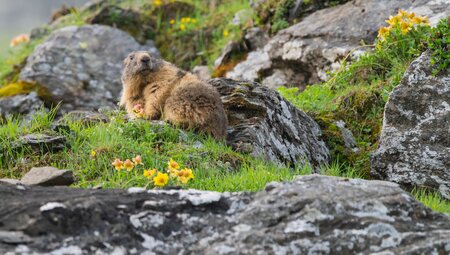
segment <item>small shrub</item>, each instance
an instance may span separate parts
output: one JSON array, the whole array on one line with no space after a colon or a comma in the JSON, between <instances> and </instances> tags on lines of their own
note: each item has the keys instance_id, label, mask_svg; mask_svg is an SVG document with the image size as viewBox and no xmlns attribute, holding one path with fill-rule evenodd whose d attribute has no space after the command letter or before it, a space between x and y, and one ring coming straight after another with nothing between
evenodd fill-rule
<instances>
[{"instance_id":1,"label":"small shrub","mask_svg":"<svg viewBox=\"0 0 450 255\"><path fill-rule=\"evenodd\" d=\"M429 35L428 46L431 51L431 63L434 67L433 70L433 74L436 75L444 71L450 74L450 15L447 19L443 19L439 22L437 26L431 30L431 37Z\"/></svg>"}]
</instances>

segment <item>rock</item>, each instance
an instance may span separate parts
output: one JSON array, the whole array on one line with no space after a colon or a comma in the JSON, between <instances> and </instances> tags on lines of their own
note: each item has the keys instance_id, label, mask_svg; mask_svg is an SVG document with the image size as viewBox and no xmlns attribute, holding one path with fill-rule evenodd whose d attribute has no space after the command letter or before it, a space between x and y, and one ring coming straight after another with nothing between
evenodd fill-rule
<instances>
[{"instance_id":1,"label":"rock","mask_svg":"<svg viewBox=\"0 0 450 255\"><path fill-rule=\"evenodd\" d=\"M314 0L310 1L298 0L283 0L279 1L263 0L250 0L250 6L255 10L257 15L263 23L269 23L269 25L273 25L277 18L279 23L281 19L287 23L292 23L297 20L299 20L305 16L321 9L340 4L350 1L348 0Z\"/></svg>"},{"instance_id":2,"label":"rock","mask_svg":"<svg viewBox=\"0 0 450 255\"><path fill-rule=\"evenodd\" d=\"M14 185L21 184L20 180L7 178L2 178L1 180L0 178L0 183L4 183Z\"/></svg>"},{"instance_id":3,"label":"rock","mask_svg":"<svg viewBox=\"0 0 450 255\"><path fill-rule=\"evenodd\" d=\"M355 0L342 5L321 10L309 15L300 22L280 32L270 40L265 47L255 52L248 54L247 60L240 63L227 73L226 77L232 79L258 81L272 88L282 85L304 88L307 84L314 84L327 79L326 71L331 70L334 63L334 68L352 50L360 45L361 41L371 44L376 37L379 27L385 24L385 20L399 9L405 9L414 11L420 15L429 15L431 23L435 23L440 18L450 14L450 6L447 1L430 1L426 0L408 1L372 0Z\"/></svg>"},{"instance_id":4,"label":"rock","mask_svg":"<svg viewBox=\"0 0 450 255\"><path fill-rule=\"evenodd\" d=\"M63 123L68 121L81 123L85 125L90 125L100 123L106 123L110 122L110 120L107 116L103 114L98 112L86 111L71 111L66 114L63 119L61 119L57 121Z\"/></svg>"},{"instance_id":5,"label":"rock","mask_svg":"<svg viewBox=\"0 0 450 255\"><path fill-rule=\"evenodd\" d=\"M26 135L19 137L18 141L14 143L12 147L16 149L21 149L25 147L31 147L32 151L38 153L55 152L60 151L69 146L67 143L66 137L59 135L55 136L44 134L34 133L36 134L32 134Z\"/></svg>"},{"instance_id":6,"label":"rock","mask_svg":"<svg viewBox=\"0 0 450 255\"><path fill-rule=\"evenodd\" d=\"M151 28L155 26L155 24L147 25L140 13L132 9L124 9L116 5L104 5L96 11L96 13L90 17L87 21L88 24L93 24L104 25L114 27L124 31L128 33L134 37L138 42L145 43L147 34L151 32ZM150 23L155 23L154 21Z\"/></svg>"},{"instance_id":7,"label":"rock","mask_svg":"<svg viewBox=\"0 0 450 255\"><path fill-rule=\"evenodd\" d=\"M346 125L344 121L340 120L339 121L335 121L334 123L338 128L341 134L342 138L343 139L345 148L352 150L354 152L358 152L359 150L357 146L357 143L351 131L344 126Z\"/></svg>"},{"instance_id":8,"label":"rock","mask_svg":"<svg viewBox=\"0 0 450 255\"><path fill-rule=\"evenodd\" d=\"M371 162L371 172L375 178L396 182L407 187L415 186L439 190L443 197L450 199L450 134L449 130L450 124L450 73L434 78L431 74L430 54L426 52L411 64L400 83L391 94L385 108L379 148L373 155Z\"/></svg>"},{"instance_id":9,"label":"rock","mask_svg":"<svg viewBox=\"0 0 450 255\"><path fill-rule=\"evenodd\" d=\"M68 186L74 183L74 178L73 174L71 170L60 170L56 168L52 167L34 167L27 173L23 177L20 181L23 184L27 185L50 186Z\"/></svg>"},{"instance_id":10,"label":"rock","mask_svg":"<svg viewBox=\"0 0 450 255\"><path fill-rule=\"evenodd\" d=\"M244 38L248 45L250 50L256 50L265 46L269 40L269 36L268 35L265 31L258 27L254 27L247 29L245 32Z\"/></svg>"},{"instance_id":11,"label":"rock","mask_svg":"<svg viewBox=\"0 0 450 255\"><path fill-rule=\"evenodd\" d=\"M282 98L277 92L253 82L240 82L227 79L213 79L208 82L215 87L221 95L228 118L229 123L227 143L235 149L245 152L249 152L256 156L261 156L277 163L298 164L307 163L317 169L320 165L328 163L330 158L329 151L321 137L321 131L317 123L310 117Z\"/></svg>"},{"instance_id":12,"label":"rock","mask_svg":"<svg viewBox=\"0 0 450 255\"><path fill-rule=\"evenodd\" d=\"M247 57L248 52L256 50L266 44L269 38L267 34L260 28L253 27L245 30L243 37L236 41L229 41L228 43L222 51L221 55L215 60L214 65L213 77L224 77L228 71L232 70L237 64L245 60Z\"/></svg>"},{"instance_id":13,"label":"rock","mask_svg":"<svg viewBox=\"0 0 450 255\"><path fill-rule=\"evenodd\" d=\"M208 191L184 190L147 190L140 188L121 190L103 190L71 189L64 187L41 188L35 187L20 189L10 185L0 185L0 236L8 236L6 242L0 237L0 253L22 253L63 254L124 254L128 252L138 254L380 254L448 254L450 239L450 218L426 208L394 183L312 175L299 177L288 183L269 183L265 190L257 193L220 193Z\"/></svg>"},{"instance_id":14,"label":"rock","mask_svg":"<svg viewBox=\"0 0 450 255\"><path fill-rule=\"evenodd\" d=\"M0 98L0 119L2 118L4 119L20 115L26 119L30 119L40 108L44 106L44 102L39 98L36 92L32 92L27 95L18 95L4 98Z\"/></svg>"},{"instance_id":15,"label":"rock","mask_svg":"<svg viewBox=\"0 0 450 255\"><path fill-rule=\"evenodd\" d=\"M208 66L204 65L200 66L195 66L192 70L192 71L196 76L202 80L206 81L210 79L211 79L211 73Z\"/></svg>"},{"instance_id":16,"label":"rock","mask_svg":"<svg viewBox=\"0 0 450 255\"><path fill-rule=\"evenodd\" d=\"M131 36L117 29L105 26L95 25L88 25L79 27L72 26L63 28L53 32L45 42L37 47L33 53L28 57L26 66L21 70L20 79L29 82L36 82L48 90L56 102L62 101L61 110L65 112L72 110L93 110L103 107L115 107L122 87L120 78L123 60L130 51L137 50L149 50L153 52L157 52L156 48L151 48L139 45Z\"/></svg>"}]
</instances>

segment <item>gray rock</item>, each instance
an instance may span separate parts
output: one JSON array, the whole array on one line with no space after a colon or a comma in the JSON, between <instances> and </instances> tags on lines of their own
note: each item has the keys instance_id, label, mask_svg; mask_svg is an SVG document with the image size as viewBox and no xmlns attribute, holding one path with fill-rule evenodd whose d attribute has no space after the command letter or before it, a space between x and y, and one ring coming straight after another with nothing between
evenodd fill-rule
<instances>
[{"instance_id":1,"label":"gray rock","mask_svg":"<svg viewBox=\"0 0 450 255\"><path fill-rule=\"evenodd\" d=\"M343 139L345 148L352 150L354 152L360 151L359 150L357 146L357 143L351 131L344 126L346 125L344 121L340 120L339 121L335 121L334 123L338 128L340 132Z\"/></svg>"},{"instance_id":2,"label":"gray rock","mask_svg":"<svg viewBox=\"0 0 450 255\"><path fill-rule=\"evenodd\" d=\"M23 184L27 185L50 186L68 186L74 183L74 178L73 174L71 170L60 170L56 168L52 167L34 167L27 173L23 177L20 181Z\"/></svg>"},{"instance_id":3,"label":"gray rock","mask_svg":"<svg viewBox=\"0 0 450 255\"><path fill-rule=\"evenodd\" d=\"M259 48L261 48L265 46L269 40L269 36L268 35L265 31L258 27L254 27L247 29L245 32L244 38L248 45L251 50L255 50Z\"/></svg>"},{"instance_id":4,"label":"gray rock","mask_svg":"<svg viewBox=\"0 0 450 255\"><path fill-rule=\"evenodd\" d=\"M266 44L269 39L268 35L261 29L256 27L253 27L245 30L243 37L236 41L231 41L226 45L222 51L220 56L216 59L214 63L214 67L217 68L220 66L225 66L231 62L235 61L245 56L248 52L256 50L262 47Z\"/></svg>"},{"instance_id":5,"label":"gray rock","mask_svg":"<svg viewBox=\"0 0 450 255\"><path fill-rule=\"evenodd\" d=\"M127 191L119 190L93 190L58 187L47 188L33 187L22 190L10 185L0 185L0 230L15 233L17 237L7 243L0 241L0 253L27 251L31 253L54 254L125 254L132 251L136 254L434 254L448 254L450 239L450 218L426 208L393 183L312 175L299 177L288 183L270 183L265 190L257 193L222 193L192 190L147 190L140 188L132 188ZM28 243L18 244L22 239Z\"/></svg>"},{"instance_id":6,"label":"gray rock","mask_svg":"<svg viewBox=\"0 0 450 255\"><path fill-rule=\"evenodd\" d=\"M13 116L20 115L26 119L30 119L32 115L36 113L40 108L44 106L44 102L39 98L36 92L32 92L27 95L18 95L4 98L0 98L0 119L3 118L5 119Z\"/></svg>"},{"instance_id":7,"label":"gray rock","mask_svg":"<svg viewBox=\"0 0 450 255\"><path fill-rule=\"evenodd\" d=\"M32 134L26 135L19 137L18 141L13 143L12 147L15 149L20 149L24 147L29 147L35 152L39 152L43 153L50 152L55 152L60 151L69 146L67 143L66 137L59 135L55 136L51 135L35 133L36 134Z\"/></svg>"},{"instance_id":8,"label":"gray rock","mask_svg":"<svg viewBox=\"0 0 450 255\"><path fill-rule=\"evenodd\" d=\"M2 178L1 180L0 178L0 183L4 183L14 185L21 184L20 180L7 178Z\"/></svg>"},{"instance_id":9,"label":"gray rock","mask_svg":"<svg viewBox=\"0 0 450 255\"><path fill-rule=\"evenodd\" d=\"M228 116L229 125L227 143L235 149L268 159L277 163L298 164L307 163L317 169L320 165L328 163L330 158L329 151L321 137L321 131L317 123L310 117L282 98L277 92L253 82L240 82L227 79L213 79L208 82L215 87L221 95L224 106Z\"/></svg>"},{"instance_id":10,"label":"gray rock","mask_svg":"<svg viewBox=\"0 0 450 255\"><path fill-rule=\"evenodd\" d=\"M327 79L326 71L331 70L331 66L338 63L353 49L360 45L361 40L371 44L376 37L379 27L385 24L385 20L399 9L405 9L414 11L420 15L428 15L432 24L440 18L450 14L450 6L447 1L433 1L423 0L411 1L369 0L355 0L342 5L321 10L309 15L300 22L280 32L270 40L264 48L249 54L247 60L239 64L225 76L232 79L258 81L270 87L277 87L281 85L303 87L309 84L313 84ZM284 84L279 84L280 79L276 79L271 76L278 73L283 73Z\"/></svg>"},{"instance_id":11,"label":"gray rock","mask_svg":"<svg viewBox=\"0 0 450 255\"><path fill-rule=\"evenodd\" d=\"M60 29L56 31L28 57L26 66L21 70L20 79L30 82L36 82L46 88L57 102L62 101L61 110L66 112L75 109L94 110L104 106L115 107L121 90L121 76L122 62L128 53L134 50L145 50L156 51L156 49L139 45L130 35L115 28L98 25L89 25L80 27L71 26Z\"/></svg>"},{"instance_id":12,"label":"gray rock","mask_svg":"<svg viewBox=\"0 0 450 255\"><path fill-rule=\"evenodd\" d=\"M426 52L411 64L399 86L394 89L385 107L383 123L379 148L373 156L371 162L371 172L377 178L396 182L407 187L416 186L439 190L443 197L450 198L450 74L434 77L431 74L430 53Z\"/></svg>"}]
</instances>

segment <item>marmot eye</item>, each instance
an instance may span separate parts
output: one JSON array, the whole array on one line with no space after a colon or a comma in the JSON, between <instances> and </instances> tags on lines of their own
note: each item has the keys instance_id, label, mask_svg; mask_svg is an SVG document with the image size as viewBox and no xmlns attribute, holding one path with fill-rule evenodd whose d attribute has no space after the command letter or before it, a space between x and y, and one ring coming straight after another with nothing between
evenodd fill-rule
<instances>
[{"instance_id":1,"label":"marmot eye","mask_svg":"<svg viewBox=\"0 0 450 255\"><path fill-rule=\"evenodd\" d=\"M134 55L130 55L129 57L131 61L132 60L134 59Z\"/></svg>"}]
</instances>

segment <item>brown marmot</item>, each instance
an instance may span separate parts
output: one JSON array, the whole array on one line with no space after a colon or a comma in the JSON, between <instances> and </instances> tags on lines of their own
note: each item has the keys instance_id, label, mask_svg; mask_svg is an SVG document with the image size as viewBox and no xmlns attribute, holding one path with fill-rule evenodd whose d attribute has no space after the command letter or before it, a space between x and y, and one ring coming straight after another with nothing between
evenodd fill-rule
<instances>
[{"instance_id":1,"label":"brown marmot","mask_svg":"<svg viewBox=\"0 0 450 255\"><path fill-rule=\"evenodd\" d=\"M153 57L149 52L140 51L130 53L124 61L124 69L122 75L123 91L120 104L125 107L130 116L133 116L134 110L136 105L140 105L145 118L152 119L162 119L182 128L187 128L208 133L217 139L221 139L226 137L227 119L220 96L216 89L210 85L202 81L193 74L183 71L172 64L161 59Z\"/></svg>"}]
</instances>

